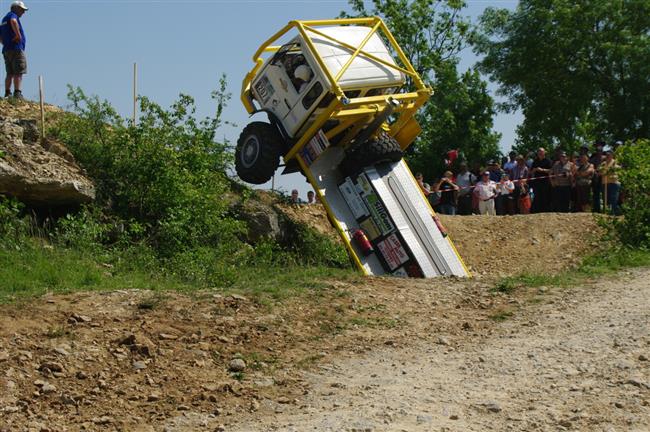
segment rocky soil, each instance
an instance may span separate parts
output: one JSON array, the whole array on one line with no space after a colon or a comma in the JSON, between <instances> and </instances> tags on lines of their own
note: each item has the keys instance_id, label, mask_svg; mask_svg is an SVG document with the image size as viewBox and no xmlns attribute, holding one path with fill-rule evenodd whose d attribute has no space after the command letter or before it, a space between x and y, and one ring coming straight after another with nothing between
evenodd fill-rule
<instances>
[{"instance_id":1,"label":"rocky soil","mask_svg":"<svg viewBox=\"0 0 650 432\"><path fill-rule=\"evenodd\" d=\"M493 292L494 281L488 278L465 280L404 280L369 278L327 282L307 295L279 303L214 292L186 295L136 291L49 296L30 303L3 306L0 312L0 431L74 431L78 430L173 431L431 431L537 430L640 431L650 430L650 300L649 269L600 281L588 281L569 290L546 288L518 291L510 295Z\"/></svg>"},{"instance_id":2,"label":"rocky soil","mask_svg":"<svg viewBox=\"0 0 650 432\"><path fill-rule=\"evenodd\" d=\"M35 104L27 102L10 103L6 101L0 101L0 193L17 199L32 206L67 206L90 202L95 198L95 189L92 182L75 162L73 156L62 144L50 139L41 140L40 135L39 123L34 117L38 111ZM48 116L58 116L61 112L58 108L47 106Z\"/></svg>"},{"instance_id":3,"label":"rocky soil","mask_svg":"<svg viewBox=\"0 0 650 432\"><path fill-rule=\"evenodd\" d=\"M506 216L452 216L440 215L440 219L448 231L456 248L471 272L476 276L506 276L527 273L556 272L576 265L584 256L597 252L602 245L601 238L604 233L593 214L585 213L565 214L559 213ZM338 234L328 221L326 213L322 205L283 205L278 207L290 218L310 226L322 233L338 240Z\"/></svg>"}]
</instances>

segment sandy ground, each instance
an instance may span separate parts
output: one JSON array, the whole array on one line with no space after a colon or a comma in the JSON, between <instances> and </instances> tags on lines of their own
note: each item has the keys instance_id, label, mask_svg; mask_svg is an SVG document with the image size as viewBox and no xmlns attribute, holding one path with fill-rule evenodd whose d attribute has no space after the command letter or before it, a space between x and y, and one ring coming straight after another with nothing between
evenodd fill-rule
<instances>
[{"instance_id":1,"label":"sandy ground","mask_svg":"<svg viewBox=\"0 0 650 432\"><path fill-rule=\"evenodd\" d=\"M308 296L269 305L248 298L211 293L189 296L171 293L159 298L147 292L86 293L48 297L26 304L3 306L0 312L0 431L339 431L462 431L517 430L650 431L650 283L650 268L599 281L588 281L571 289L545 288L518 291L511 295L492 292L493 279L400 280L381 278L333 281ZM244 359L244 371L233 372L233 359Z\"/></svg>"},{"instance_id":2,"label":"sandy ground","mask_svg":"<svg viewBox=\"0 0 650 432\"><path fill-rule=\"evenodd\" d=\"M530 305L502 324L485 331L475 331L470 323L461 324L469 335L461 337L451 334L425 334L428 320L421 325L423 334L411 339L408 347L390 345L363 355L348 357L320 367L317 372L304 374L306 394L286 412L257 415L227 429L234 431L269 430L288 431L506 431L545 431L568 430L595 431L649 431L650 427L650 299L649 269L610 280L546 296L544 305Z\"/></svg>"}]
</instances>

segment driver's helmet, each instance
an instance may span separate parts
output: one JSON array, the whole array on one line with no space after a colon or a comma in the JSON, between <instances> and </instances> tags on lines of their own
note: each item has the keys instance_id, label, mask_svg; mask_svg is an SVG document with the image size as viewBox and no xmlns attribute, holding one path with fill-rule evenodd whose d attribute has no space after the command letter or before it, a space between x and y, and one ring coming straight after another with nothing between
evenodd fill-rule
<instances>
[{"instance_id":1,"label":"driver's helmet","mask_svg":"<svg viewBox=\"0 0 650 432\"><path fill-rule=\"evenodd\" d=\"M311 77L311 70L308 66L303 64L297 67L294 72L294 77L301 80L305 82L309 81Z\"/></svg>"}]
</instances>

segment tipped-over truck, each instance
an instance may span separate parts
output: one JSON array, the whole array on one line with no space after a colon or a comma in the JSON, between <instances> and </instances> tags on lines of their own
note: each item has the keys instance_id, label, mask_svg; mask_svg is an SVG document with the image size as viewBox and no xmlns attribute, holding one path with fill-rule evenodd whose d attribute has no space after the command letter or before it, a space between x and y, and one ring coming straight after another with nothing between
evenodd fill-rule
<instances>
[{"instance_id":1,"label":"tipped-over truck","mask_svg":"<svg viewBox=\"0 0 650 432\"><path fill-rule=\"evenodd\" d=\"M268 121L253 121L244 128L238 140L235 153L235 165L238 176L245 182L259 185L269 181L284 160L284 173L302 172L310 182L357 266L366 275L388 274L407 277L470 276L468 271L403 158L404 152L422 131L414 115L433 93L414 69L383 21L379 17L330 20L292 21L266 41L253 56L254 66L242 82L241 100L250 115L265 114Z\"/></svg>"}]
</instances>

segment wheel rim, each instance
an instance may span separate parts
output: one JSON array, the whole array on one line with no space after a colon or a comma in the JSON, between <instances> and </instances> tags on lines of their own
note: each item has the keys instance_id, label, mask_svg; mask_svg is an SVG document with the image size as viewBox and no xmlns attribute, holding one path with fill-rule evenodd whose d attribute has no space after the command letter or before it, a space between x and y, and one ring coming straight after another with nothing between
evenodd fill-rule
<instances>
[{"instance_id":1,"label":"wheel rim","mask_svg":"<svg viewBox=\"0 0 650 432\"><path fill-rule=\"evenodd\" d=\"M260 152L260 142L256 136L249 136L246 140L242 148L241 155L240 160L241 158L242 165L246 168L251 168L255 163L259 156Z\"/></svg>"}]
</instances>

